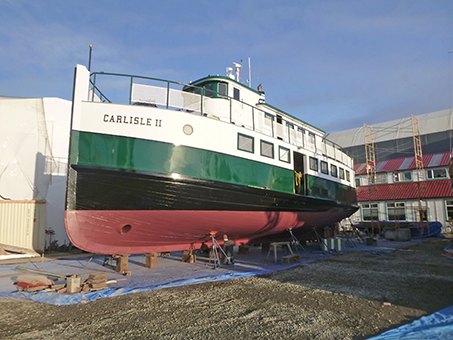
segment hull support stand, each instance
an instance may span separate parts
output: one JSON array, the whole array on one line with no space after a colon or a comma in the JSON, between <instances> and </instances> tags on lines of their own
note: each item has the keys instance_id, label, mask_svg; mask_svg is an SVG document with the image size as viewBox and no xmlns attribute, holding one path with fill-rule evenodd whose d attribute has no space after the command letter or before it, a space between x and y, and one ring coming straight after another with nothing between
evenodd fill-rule
<instances>
[{"instance_id":1,"label":"hull support stand","mask_svg":"<svg viewBox=\"0 0 453 340\"><path fill-rule=\"evenodd\" d=\"M232 264L232 262L218 242L215 238L216 232L211 232L209 236L211 237L212 243L212 247L209 258L210 265L212 261L212 263L215 269L219 267L220 267L220 258L221 256L218 251L219 248L224 257L225 256L227 263L228 264Z\"/></svg>"},{"instance_id":2,"label":"hull support stand","mask_svg":"<svg viewBox=\"0 0 453 340\"><path fill-rule=\"evenodd\" d=\"M146 268L157 268L157 259L158 253L147 253L145 254L146 260Z\"/></svg>"},{"instance_id":3,"label":"hull support stand","mask_svg":"<svg viewBox=\"0 0 453 340\"><path fill-rule=\"evenodd\" d=\"M116 260L116 272L121 273L127 273L128 271L128 262L129 254L117 254L119 255L115 255L111 256Z\"/></svg>"}]
</instances>

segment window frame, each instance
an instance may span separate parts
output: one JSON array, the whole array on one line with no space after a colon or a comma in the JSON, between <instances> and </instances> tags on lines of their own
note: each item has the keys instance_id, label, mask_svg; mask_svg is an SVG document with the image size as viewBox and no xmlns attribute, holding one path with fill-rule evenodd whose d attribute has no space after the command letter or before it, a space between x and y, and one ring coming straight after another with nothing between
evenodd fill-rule
<instances>
[{"instance_id":1,"label":"window frame","mask_svg":"<svg viewBox=\"0 0 453 340\"><path fill-rule=\"evenodd\" d=\"M393 182L396 183L405 182L409 182L413 181L413 172L409 170L405 171L398 171L393 173ZM410 175L411 179L400 180L399 177L400 174L404 174L406 173L410 173ZM397 178L398 178L398 180L394 180Z\"/></svg>"},{"instance_id":2,"label":"window frame","mask_svg":"<svg viewBox=\"0 0 453 340\"><path fill-rule=\"evenodd\" d=\"M233 99L236 100L240 101L240 89L236 87L233 87Z\"/></svg>"},{"instance_id":3,"label":"window frame","mask_svg":"<svg viewBox=\"0 0 453 340\"><path fill-rule=\"evenodd\" d=\"M431 180L448 179L449 178L448 173L448 169L446 168L434 168L432 169L427 169L426 172L426 178L427 180ZM434 171L439 171L437 170L441 170L445 171L445 177L434 177ZM429 173L433 173L432 174L433 177L429 177Z\"/></svg>"},{"instance_id":4,"label":"window frame","mask_svg":"<svg viewBox=\"0 0 453 340\"><path fill-rule=\"evenodd\" d=\"M285 147L279 146L279 160L286 163L291 163L291 158L290 149ZM287 151L288 157L287 161L286 159L282 159L281 152L281 150L283 150Z\"/></svg>"},{"instance_id":5,"label":"window frame","mask_svg":"<svg viewBox=\"0 0 453 340\"><path fill-rule=\"evenodd\" d=\"M338 172L339 170L339 178L343 180L345 180L345 170L343 168L339 167Z\"/></svg>"},{"instance_id":6,"label":"window frame","mask_svg":"<svg viewBox=\"0 0 453 340\"><path fill-rule=\"evenodd\" d=\"M407 221L407 209L406 202L402 202L400 201L398 202L386 202L385 206L386 208L386 212L387 220L390 221ZM389 208L395 210L397 209L404 210L404 219L391 219L390 216L389 212ZM393 213L394 216L393 217L397 216L395 215L397 214ZM388 205L390 205L395 205L392 207ZM396 205L400 205L401 206L396 206ZM402 207L401 205L402 203Z\"/></svg>"},{"instance_id":7,"label":"window frame","mask_svg":"<svg viewBox=\"0 0 453 340\"><path fill-rule=\"evenodd\" d=\"M330 164L330 175L333 177L338 178L338 167L336 165L332 164Z\"/></svg>"},{"instance_id":8,"label":"window frame","mask_svg":"<svg viewBox=\"0 0 453 340\"><path fill-rule=\"evenodd\" d=\"M351 179L349 170L345 170L346 176L346 181L351 182Z\"/></svg>"},{"instance_id":9,"label":"window frame","mask_svg":"<svg viewBox=\"0 0 453 340\"><path fill-rule=\"evenodd\" d=\"M446 221L453 221L453 199L446 199L444 202L445 211L445 215ZM449 207L451 207L451 218L448 213ZM447 203L450 202L452 203Z\"/></svg>"},{"instance_id":10,"label":"window frame","mask_svg":"<svg viewBox=\"0 0 453 340\"><path fill-rule=\"evenodd\" d=\"M275 151L274 144L270 142L264 140L260 140L260 154L261 156L269 158L274 159L275 155ZM263 144L270 145L272 150L272 156L271 156L264 154L263 153Z\"/></svg>"},{"instance_id":11,"label":"window frame","mask_svg":"<svg viewBox=\"0 0 453 340\"><path fill-rule=\"evenodd\" d=\"M376 202L372 202L370 203L362 203L360 206L361 221L379 221L379 204ZM364 212L365 210L369 211L369 216L366 216L369 218L365 218L364 216ZM376 211L376 215L372 213L375 211ZM375 215L376 219L372 219ZM369 205L374 205L374 207L372 206ZM364 206L369 206L367 207Z\"/></svg>"},{"instance_id":12,"label":"window frame","mask_svg":"<svg viewBox=\"0 0 453 340\"><path fill-rule=\"evenodd\" d=\"M310 156L309 159L309 168L310 170L318 172L319 170L319 160L317 158ZM314 160L316 165L315 167L312 167L312 160Z\"/></svg>"},{"instance_id":13,"label":"window frame","mask_svg":"<svg viewBox=\"0 0 453 340\"><path fill-rule=\"evenodd\" d=\"M386 181L374 182L368 183L372 185L387 184L388 182L388 174L384 172L385 173L376 173L376 180L379 176L383 176L385 180ZM370 177L368 178L372 178L374 177Z\"/></svg>"},{"instance_id":14,"label":"window frame","mask_svg":"<svg viewBox=\"0 0 453 340\"><path fill-rule=\"evenodd\" d=\"M329 174L329 171L328 162L321 160L320 163L320 172L327 175ZM325 165L325 170L323 166L323 165Z\"/></svg>"},{"instance_id":15,"label":"window frame","mask_svg":"<svg viewBox=\"0 0 453 340\"><path fill-rule=\"evenodd\" d=\"M247 135L240 133L238 133L238 137L237 148L238 150L254 154L254 137L252 136ZM240 148L240 137L243 137L251 139L252 143L252 148L251 152L250 150Z\"/></svg>"}]
</instances>

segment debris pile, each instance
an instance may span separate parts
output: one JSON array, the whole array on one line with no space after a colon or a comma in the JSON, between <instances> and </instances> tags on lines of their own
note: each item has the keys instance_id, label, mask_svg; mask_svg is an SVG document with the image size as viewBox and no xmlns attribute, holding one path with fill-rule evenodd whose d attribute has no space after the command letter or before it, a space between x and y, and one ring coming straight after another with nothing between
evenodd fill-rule
<instances>
[{"instance_id":1,"label":"debris pile","mask_svg":"<svg viewBox=\"0 0 453 340\"><path fill-rule=\"evenodd\" d=\"M107 274L105 273L100 273L96 274L90 274L87 280L83 283L82 284L82 291L95 291L104 289L108 289L107 284Z\"/></svg>"},{"instance_id":2,"label":"debris pile","mask_svg":"<svg viewBox=\"0 0 453 340\"><path fill-rule=\"evenodd\" d=\"M15 283L18 287L19 291L30 292L34 292L36 293L41 291L48 292L66 293L71 294L80 293L84 294L90 292L97 291L109 288L107 284L125 280L125 279L107 280L107 273L94 273L88 275L88 279L82 281L80 277L75 274L66 278L66 283L56 283L45 276L41 275L31 275L27 274L18 276Z\"/></svg>"}]
</instances>

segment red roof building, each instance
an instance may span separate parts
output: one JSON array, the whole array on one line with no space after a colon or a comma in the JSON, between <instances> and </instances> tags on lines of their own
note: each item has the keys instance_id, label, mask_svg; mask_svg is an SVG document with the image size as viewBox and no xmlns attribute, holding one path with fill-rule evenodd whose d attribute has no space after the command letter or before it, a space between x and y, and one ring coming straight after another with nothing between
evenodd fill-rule
<instances>
[{"instance_id":1,"label":"red roof building","mask_svg":"<svg viewBox=\"0 0 453 340\"><path fill-rule=\"evenodd\" d=\"M369 178L367 172L367 168L365 163L355 165L357 192L357 196L360 207L359 211L353 216L356 221L368 221L372 220L387 221L403 221L414 222L419 221L421 217L430 221L439 221L445 226L453 223L453 194L451 176L448 168L451 157L451 153L438 153L423 156L424 169L420 170L416 169L414 156L375 162L376 175Z\"/></svg>"}]
</instances>

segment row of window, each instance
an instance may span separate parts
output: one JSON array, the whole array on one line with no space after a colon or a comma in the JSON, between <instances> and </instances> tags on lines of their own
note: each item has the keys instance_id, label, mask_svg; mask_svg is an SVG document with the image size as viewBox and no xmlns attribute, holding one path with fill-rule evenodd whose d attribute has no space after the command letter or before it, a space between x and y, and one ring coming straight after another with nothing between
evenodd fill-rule
<instances>
[{"instance_id":1,"label":"row of window","mask_svg":"<svg viewBox=\"0 0 453 340\"><path fill-rule=\"evenodd\" d=\"M406 206L405 202L389 202L385 204L387 213L386 218L380 218L379 215L378 203L367 203L361 204L362 212L362 220L367 221L373 220L377 221L385 219L391 221L407 221ZM422 207L421 211L423 214L423 219L427 220L427 207Z\"/></svg>"},{"instance_id":2,"label":"row of window","mask_svg":"<svg viewBox=\"0 0 453 340\"><path fill-rule=\"evenodd\" d=\"M296 140L298 138L302 141L307 130L299 126L296 127L293 123L289 122L286 122L286 126L288 129L288 138L291 139L292 137L292 133L294 133L294 131L298 131L297 132ZM265 124L268 126L273 126L274 118L276 117L276 121L278 125L279 124L283 126L283 118L282 116L277 114L278 115L275 116L269 113L265 113L264 116L265 120ZM315 143L315 139L316 135L312 132L308 130L308 142L314 145ZM282 140L283 139L280 135L276 137ZM278 133L279 129L278 131L277 129L277 135ZM289 140L291 141L289 142L295 142L293 141Z\"/></svg>"},{"instance_id":3,"label":"row of window","mask_svg":"<svg viewBox=\"0 0 453 340\"><path fill-rule=\"evenodd\" d=\"M254 147L254 137L249 136L239 133L238 136L238 149L242 151L253 153L255 152ZM262 156L274 159L274 144L264 140L260 140L260 152L261 156ZM278 154L278 159L283 162L287 163L291 163L290 153L290 149L280 146L279 145Z\"/></svg>"},{"instance_id":4,"label":"row of window","mask_svg":"<svg viewBox=\"0 0 453 340\"><path fill-rule=\"evenodd\" d=\"M335 165L334 164L330 164L330 175L333 177L342 179L347 181L350 182L350 173L349 171ZM311 157L309 159L309 166L311 170L315 171L319 171L319 160L317 158ZM329 174L329 166L328 162L324 161L320 162L321 167L320 168L320 172L324 174Z\"/></svg>"},{"instance_id":5,"label":"row of window","mask_svg":"<svg viewBox=\"0 0 453 340\"><path fill-rule=\"evenodd\" d=\"M253 153L255 152L254 147L254 137L238 133L238 149L242 151ZM339 178L346 181L350 182L350 172L344 169L333 164L330 164L330 174L332 177ZM274 159L274 144L264 140L260 140L260 152L261 156L262 156ZM290 155L290 149L280 146L279 145L278 154L278 159L283 162L289 163L291 162ZM309 169L318 172L319 170L319 160L313 157L309 157ZM320 171L324 174L329 174L329 164L325 161L320 161L321 167Z\"/></svg>"},{"instance_id":6,"label":"row of window","mask_svg":"<svg viewBox=\"0 0 453 340\"><path fill-rule=\"evenodd\" d=\"M445 168L439 168L437 169L430 169L426 170L426 179L444 179L448 178L447 169ZM400 172L393 172L393 183L400 182L407 182L413 180L413 176L412 171L404 171ZM371 184L384 184L388 183L388 173L377 173L375 177L371 177ZM356 186L360 186L360 179L356 177Z\"/></svg>"}]
</instances>

